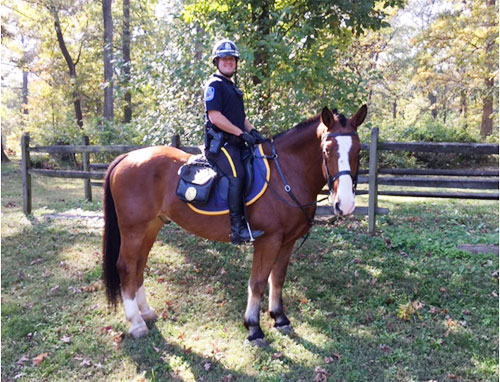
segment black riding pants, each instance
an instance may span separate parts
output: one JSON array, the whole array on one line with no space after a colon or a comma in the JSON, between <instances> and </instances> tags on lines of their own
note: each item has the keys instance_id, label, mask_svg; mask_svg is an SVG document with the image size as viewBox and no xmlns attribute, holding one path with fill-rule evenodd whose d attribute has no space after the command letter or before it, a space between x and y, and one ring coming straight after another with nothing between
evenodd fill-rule
<instances>
[{"instance_id":1,"label":"black riding pants","mask_svg":"<svg viewBox=\"0 0 500 382\"><path fill-rule=\"evenodd\" d=\"M242 149L239 145L232 144L231 142L226 142L220 150L218 154L212 154L207 151L207 159L219 169L228 179L233 178L238 178L243 184L245 175L244 168L242 161L241 153Z\"/></svg>"}]
</instances>

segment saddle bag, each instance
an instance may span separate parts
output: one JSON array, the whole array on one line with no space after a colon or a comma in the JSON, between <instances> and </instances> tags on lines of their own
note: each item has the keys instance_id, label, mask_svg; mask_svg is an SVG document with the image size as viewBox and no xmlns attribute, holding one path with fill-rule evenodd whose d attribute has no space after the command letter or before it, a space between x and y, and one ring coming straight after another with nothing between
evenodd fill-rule
<instances>
[{"instance_id":1,"label":"saddle bag","mask_svg":"<svg viewBox=\"0 0 500 382\"><path fill-rule=\"evenodd\" d=\"M216 182L217 176L217 172L212 168L206 164L186 164L179 169L179 173L180 177L176 192L178 197L185 202L194 203L198 205L203 205L207 203Z\"/></svg>"}]
</instances>

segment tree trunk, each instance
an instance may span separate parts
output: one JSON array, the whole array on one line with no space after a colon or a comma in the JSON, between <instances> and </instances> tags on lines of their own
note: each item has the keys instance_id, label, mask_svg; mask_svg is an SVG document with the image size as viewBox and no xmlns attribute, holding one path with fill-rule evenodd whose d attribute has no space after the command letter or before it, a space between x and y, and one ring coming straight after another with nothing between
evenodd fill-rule
<instances>
[{"instance_id":1,"label":"tree trunk","mask_svg":"<svg viewBox=\"0 0 500 382\"><path fill-rule=\"evenodd\" d=\"M267 121L270 119L270 106L271 86L269 64L269 53L266 45L266 41L271 32L271 11L273 8L274 0L254 0L252 3L252 24L256 26L256 43L254 60L253 64L256 70L256 74L252 76L252 81L255 86L259 85L259 94L257 99L259 111L263 115L263 119ZM267 133L265 129L262 132Z\"/></svg>"},{"instance_id":2,"label":"tree trunk","mask_svg":"<svg viewBox=\"0 0 500 382\"><path fill-rule=\"evenodd\" d=\"M486 137L492 134L493 128L493 121L491 117L493 110L493 98L492 94L494 85L493 79L485 79L486 91L486 95L483 99L482 122L481 121L480 133L482 137Z\"/></svg>"},{"instance_id":3,"label":"tree trunk","mask_svg":"<svg viewBox=\"0 0 500 382\"><path fill-rule=\"evenodd\" d=\"M78 88L76 68L76 65L69 52L66 46L62 32L59 18L57 9L53 5L49 5L48 7L53 16L54 20L54 24L58 41L59 46L64 57L68 67L72 85L73 89L72 94L76 120L79 127L83 130L83 115L81 105L80 94Z\"/></svg>"},{"instance_id":4,"label":"tree trunk","mask_svg":"<svg viewBox=\"0 0 500 382\"><path fill-rule=\"evenodd\" d=\"M123 33L122 41L123 39L122 47L124 64L123 65L123 70L127 89L124 96L124 102L125 100L123 123L130 123L132 118L132 98L130 90L128 90L130 86L131 70L131 59L130 36L130 0L123 0L123 24L122 35Z\"/></svg>"},{"instance_id":5,"label":"tree trunk","mask_svg":"<svg viewBox=\"0 0 500 382\"><path fill-rule=\"evenodd\" d=\"M262 78L267 79L269 75L268 70L268 53L265 47L261 43L264 38L270 34L270 4L272 1L263 0L265 1L252 1L252 21L253 25L256 25L257 32L259 39L255 54L254 65L257 69L260 75L254 75L252 79L254 86L263 83Z\"/></svg>"},{"instance_id":6,"label":"tree trunk","mask_svg":"<svg viewBox=\"0 0 500 382\"><path fill-rule=\"evenodd\" d=\"M23 74L22 95L22 108L24 116L29 114L28 107L28 76L29 72L25 69L23 69Z\"/></svg>"},{"instance_id":7,"label":"tree trunk","mask_svg":"<svg viewBox=\"0 0 500 382\"><path fill-rule=\"evenodd\" d=\"M113 30L111 8L112 0L102 0L102 4L104 24L104 45L103 49L104 63L104 78L105 82L104 89L104 111L103 115L106 120L112 121L114 116L113 99L113 67L112 63L113 57Z\"/></svg>"},{"instance_id":8,"label":"tree trunk","mask_svg":"<svg viewBox=\"0 0 500 382\"><path fill-rule=\"evenodd\" d=\"M437 101L437 97L434 94L430 93L429 92L428 96L431 106L430 106L432 118L435 120L437 118L438 112L436 105L435 105Z\"/></svg>"},{"instance_id":9,"label":"tree trunk","mask_svg":"<svg viewBox=\"0 0 500 382\"><path fill-rule=\"evenodd\" d=\"M467 94L465 90L463 90L462 89L460 99L461 97L460 106L460 114L462 114L465 122L464 123L464 128L467 129L468 127L468 123L467 119L468 115L468 111Z\"/></svg>"},{"instance_id":10,"label":"tree trunk","mask_svg":"<svg viewBox=\"0 0 500 382\"><path fill-rule=\"evenodd\" d=\"M397 117L397 100L394 100L393 103L393 109L392 111L394 121Z\"/></svg>"},{"instance_id":11,"label":"tree trunk","mask_svg":"<svg viewBox=\"0 0 500 382\"><path fill-rule=\"evenodd\" d=\"M5 152L3 138L1 140L1 162L10 162L10 160L6 154Z\"/></svg>"}]
</instances>

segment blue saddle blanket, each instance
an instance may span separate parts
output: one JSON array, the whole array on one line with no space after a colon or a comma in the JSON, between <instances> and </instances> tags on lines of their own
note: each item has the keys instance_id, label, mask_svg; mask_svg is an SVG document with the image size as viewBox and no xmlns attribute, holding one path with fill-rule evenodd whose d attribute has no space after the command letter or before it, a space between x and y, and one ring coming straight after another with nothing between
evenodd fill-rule
<instances>
[{"instance_id":1,"label":"blue saddle blanket","mask_svg":"<svg viewBox=\"0 0 500 382\"><path fill-rule=\"evenodd\" d=\"M270 176L270 170L268 161L264 156L262 145L257 145L256 152L261 154L254 157L253 166L254 178L250 192L245 197L247 207L252 204L262 196L266 190ZM198 205L194 203L187 203L188 206L194 211L200 214L207 215L223 215L229 213L227 198L227 184L224 185L224 180L227 183L227 178L220 178L207 203L203 205Z\"/></svg>"}]
</instances>

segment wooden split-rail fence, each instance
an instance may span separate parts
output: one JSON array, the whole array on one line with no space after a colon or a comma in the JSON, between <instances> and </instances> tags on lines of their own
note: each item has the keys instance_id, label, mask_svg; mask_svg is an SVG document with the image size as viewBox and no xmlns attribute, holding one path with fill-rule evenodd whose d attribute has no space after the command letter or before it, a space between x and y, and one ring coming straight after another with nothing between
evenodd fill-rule
<instances>
[{"instance_id":1,"label":"wooden split-rail fence","mask_svg":"<svg viewBox=\"0 0 500 382\"><path fill-rule=\"evenodd\" d=\"M499 145L482 143L438 143L420 142L414 143L378 142L378 127L371 130L371 141L367 144L363 144L361 149L369 151L369 167L359 171L358 184L368 184L367 189L358 189L357 195L368 194L368 206L356 208L355 214L368 215L368 231L374 234L376 227L376 215L388 214L388 209L378 207L378 195L411 197L453 198L468 199L499 200L499 170L448 169L378 168L378 152L383 151L394 151L444 153L457 153L475 155L499 155ZM90 163L90 153L125 153L140 148L140 146L117 145L113 146L90 146L88 137L83 137L82 145L30 146L30 134L24 134L21 139L23 188L23 209L25 214L30 214L32 210L32 198L31 175L38 175L67 178L79 178L84 180L85 199L92 201L92 186L102 186L102 182L94 182L91 180L103 180L107 164ZM39 153L62 154L82 153L82 170L57 170L32 168L30 154L35 152ZM201 152L199 147L180 146L180 138L176 136L171 145L194 154ZM328 219L331 214L331 207L319 205L317 209L317 216ZM414 190L414 188L434 189L430 191ZM327 194L327 189L321 193ZM385 189L378 189L382 185Z\"/></svg>"}]
</instances>

